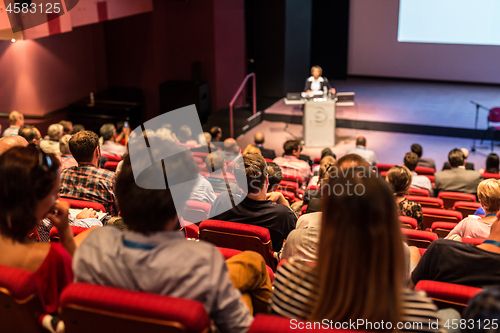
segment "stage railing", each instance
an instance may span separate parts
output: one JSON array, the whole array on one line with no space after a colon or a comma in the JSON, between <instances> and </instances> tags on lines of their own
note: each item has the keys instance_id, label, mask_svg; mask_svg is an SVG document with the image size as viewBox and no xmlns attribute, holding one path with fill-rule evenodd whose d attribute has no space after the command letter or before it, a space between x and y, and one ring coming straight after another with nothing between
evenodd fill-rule
<instances>
[{"instance_id":1,"label":"stage railing","mask_svg":"<svg viewBox=\"0 0 500 333\"><path fill-rule=\"evenodd\" d=\"M234 138L233 112L234 104L241 93L246 84L251 77L253 78L252 90L253 100L252 102L253 106L253 114L256 114L256 77L255 73L249 73L245 78L234 96L229 105L230 119L230 138Z\"/></svg>"}]
</instances>

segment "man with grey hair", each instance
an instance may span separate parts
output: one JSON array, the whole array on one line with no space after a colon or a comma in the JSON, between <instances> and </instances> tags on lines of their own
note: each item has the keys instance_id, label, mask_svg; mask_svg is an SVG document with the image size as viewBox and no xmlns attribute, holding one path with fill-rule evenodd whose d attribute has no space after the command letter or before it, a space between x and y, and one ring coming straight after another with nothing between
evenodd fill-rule
<instances>
[{"instance_id":1,"label":"man with grey hair","mask_svg":"<svg viewBox=\"0 0 500 333\"><path fill-rule=\"evenodd\" d=\"M61 165L60 170L62 171L64 169L75 166L78 166L78 162L73 157L69 148L69 140L70 140L72 136L68 134L66 134L60 139L59 144L61 154L59 158Z\"/></svg>"},{"instance_id":2,"label":"man with grey hair","mask_svg":"<svg viewBox=\"0 0 500 333\"><path fill-rule=\"evenodd\" d=\"M31 125L22 125L19 130L18 135L23 137L24 138L29 142L27 143L32 143L38 146L40 146L41 135L38 129L35 127Z\"/></svg>"},{"instance_id":3,"label":"man with grey hair","mask_svg":"<svg viewBox=\"0 0 500 333\"><path fill-rule=\"evenodd\" d=\"M20 146L25 148L28 144L28 143L26 139L20 136L9 136L0 139L0 155L1 155L8 150L14 147Z\"/></svg>"},{"instance_id":4,"label":"man with grey hair","mask_svg":"<svg viewBox=\"0 0 500 333\"><path fill-rule=\"evenodd\" d=\"M100 134L103 140L103 143L101 147L101 154L106 155L115 155L121 157L127 153L127 148L124 146L115 142L114 139L116 132L115 126L112 123L108 123L101 126L100 130Z\"/></svg>"},{"instance_id":5,"label":"man with grey hair","mask_svg":"<svg viewBox=\"0 0 500 333\"><path fill-rule=\"evenodd\" d=\"M62 137L64 128L61 124L53 124L49 126L48 131L48 139L43 139L40 144L40 148L46 153L51 153L55 154L60 155L59 145L59 141Z\"/></svg>"},{"instance_id":6,"label":"man with grey hair","mask_svg":"<svg viewBox=\"0 0 500 333\"><path fill-rule=\"evenodd\" d=\"M17 111L12 111L9 115L9 119L10 127L5 130L3 134L3 137L12 136L18 135L18 132L21 126L24 125L24 115Z\"/></svg>"}]
</instances>

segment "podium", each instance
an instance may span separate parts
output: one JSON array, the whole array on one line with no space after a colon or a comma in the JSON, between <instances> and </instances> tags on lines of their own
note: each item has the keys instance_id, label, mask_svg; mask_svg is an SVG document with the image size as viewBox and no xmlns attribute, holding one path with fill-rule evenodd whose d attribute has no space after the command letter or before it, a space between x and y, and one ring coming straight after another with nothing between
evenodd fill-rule
<instances>
[{"instance_id":1,"label":"podium","mask_svg":"<svg viewBox=\"0 0 500 333\"><path fill-rule=\"evenodd\" d=\"M329 98L315 98L306 101L304 107L303 125L304 131L304 142L306 147L331 147L335 145L335 130L336 126L335 113L337 98L333 99Z\"/></svg>"}]
</instances>

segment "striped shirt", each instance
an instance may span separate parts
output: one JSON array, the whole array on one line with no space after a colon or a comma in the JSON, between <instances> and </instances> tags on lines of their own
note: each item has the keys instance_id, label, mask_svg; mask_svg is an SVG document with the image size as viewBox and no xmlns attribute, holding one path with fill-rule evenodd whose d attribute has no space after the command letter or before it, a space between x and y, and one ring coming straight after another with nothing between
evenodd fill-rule
<instances>
[{"instance_id":1,"label":"striped shirt","mask_svg":"<svg viewBox=\"0 0 500 333\"><path fill-rule=\"evenodd\" d=\"M279 268L275 277L274 286L274 291L270 303L270 312L286 317L306 320L311 314L317 298L318 281L315 268L309 264L291 259ZM400 332L446 332L442 326L444 324L438 315L436 305L426 295L424 291L415 291L404 288L402 302L402 322L403 328ZM428 324L435 323L439 319L439 329L431 328Z\"/></svg>"}]
</instances>

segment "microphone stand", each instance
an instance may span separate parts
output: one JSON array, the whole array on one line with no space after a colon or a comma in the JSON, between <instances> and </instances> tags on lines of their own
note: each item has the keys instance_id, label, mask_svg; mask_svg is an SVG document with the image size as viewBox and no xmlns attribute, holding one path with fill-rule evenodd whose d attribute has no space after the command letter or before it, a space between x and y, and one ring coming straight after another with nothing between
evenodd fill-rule
<instances>
[{"instance_id":1,"label":"microphone stand","mask_svg":"<svg viewBox=\"0 0 500 333\"><path fill-rule=\"evenodd\" d=\"M478 117L479 109L482 108L489 111L491 109L482 105L471 100L470 103L474 104L476 107L475 127L474 132L474 138L473 145L471 149L472 152L475 152L476 150L477 129Z\"/></svg>"}]
</instances>

